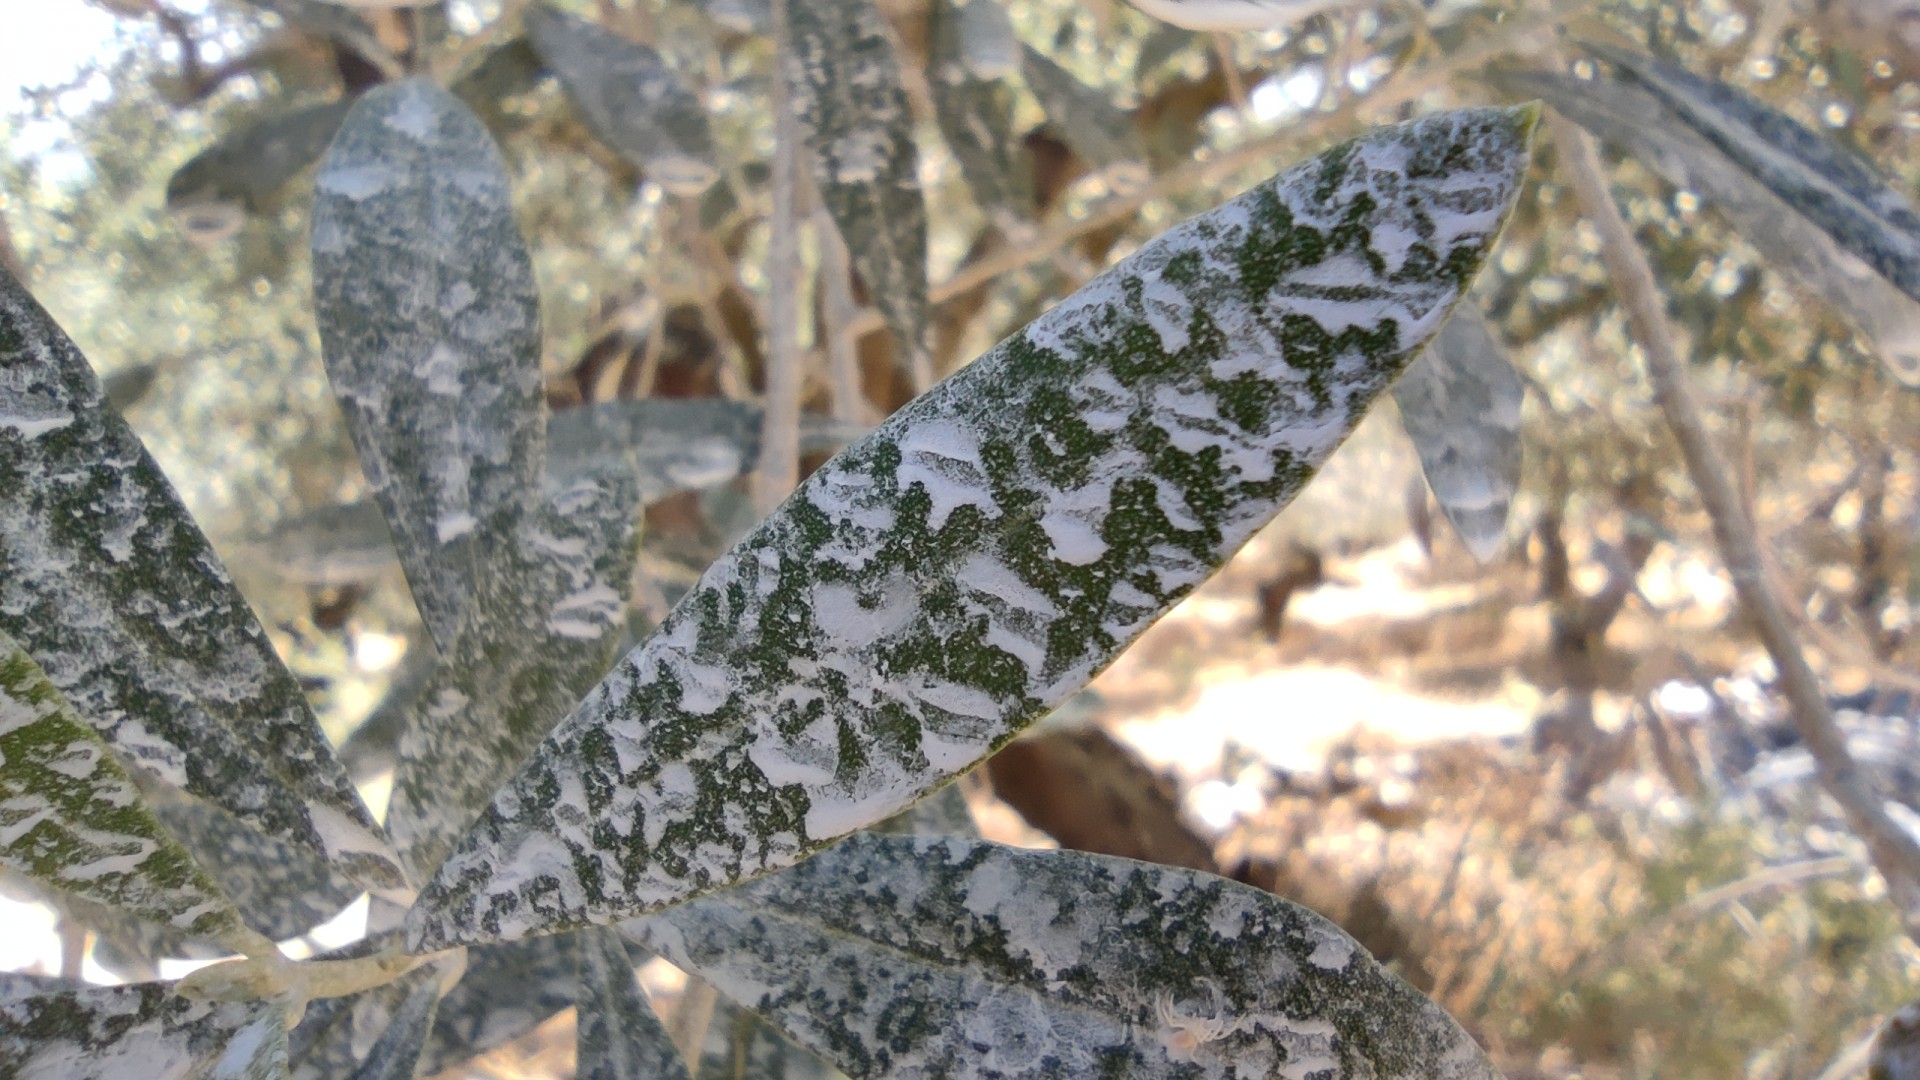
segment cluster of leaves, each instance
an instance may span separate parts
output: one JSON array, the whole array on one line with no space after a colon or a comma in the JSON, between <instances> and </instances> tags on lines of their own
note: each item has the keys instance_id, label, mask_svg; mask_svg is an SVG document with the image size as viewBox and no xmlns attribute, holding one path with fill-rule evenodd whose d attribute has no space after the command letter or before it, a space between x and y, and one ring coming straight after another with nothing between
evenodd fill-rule
<instances>
[{"instance_id":1,"label":"cluster of leaves","mask_svg":"<svg viewBox=\"0 0 1920 1080\"><path fill-rule=\"evenodd\" d=\"M506 169L485 126L453 95L419 78L368 90L345 113L319 171L312 227L315 305L332 384L437 658L404 709L389 812L376 824L206 541L65 335L15 281L0 282L4 597L9 867L243 957L178 983L94 990L23 977L0 1013L9 1072L408 1075L504 1037L496 1016L581 1006L582 1063L612 1076L686 1070L638 995L624 935L704 976L793 1039L854 1076L1051 1071L1168 1075L1198 1061L1246 1076L1286 1068L1490 1075L1472 1040L1323 919L1254 889L1195 874L1081 855L1004 853L965 836L964 813L926 819L945 839L851 834L908 808L1070 695L1285 504L1451 312L1518 196L1532 114L1493 110L1443 115L1344 145L1161 237L835 457L701 580L664 624L617 666L643 481L629 453L550 455L534 272L514 220ZM884 114L831 118L878 56L867 19L794 20L792 78L816 163L861 140L899 135ZM272 944L286 907L325 910L343 882L373 894L369 938L339 954L294 964ZM819 176L830 206L843 190L849 241L890 180L853 172L850 157ZM587 49L586 25L544 12L532 24L542 49ZM325 869L315 880L261 865L273 844ZM221 827L171 831L158 809L175 803ZM594 122L609 141L631 136L631 101ZM732 1026L740 1046L771 1038L751 1025Z\"/></svg>"},{"instance_id":2,"label":"cluster of leaves","mask_svg":"<svg viewBox=\"0 0 1920 1080\"><path fill-rule=\"evenodd\" d=\"M399 56L356 15L321 2L257 2L378 73L341 71L349 95L267 118L233 134L176 172L166 198L191 235L216 241L279 207L289 180L324 152L311 219L314 305L331 380L371 492L371 506L329 508L356 540L322 547L313 575L326 582L344 546L399 562L426 629L406 692L390 702L394 800L377 825L207 543L62 333L17 285L0 302L0 481L0 611L7 762L7 865L162 928L135 951L210 947L251 957L185 983L96 990L17 979L0 1008L0 1065L151 1076L154 1061L214 1075L402 1076L452 1063L577 1004L583 1075L672 1075L687 1068L635 991L633 961L656 950L751 1011L716 1020L704 1056L780 1075L818 1068L788 1038L851 1075L1259 1075L1330 1067L1342 1075L1490 1075L1469 1039L1324 920L1260 892L1201 875L1074 854L1022 855L972 841L951 809L923 803L903 838L862 832L934 791L1069 696L1277 512L1408 365L1394 392L1441 506L1477 555L1498 550L1518 481L1520 380L1474 313L1447 322L1517 196L1528 122L1513 112L1448 113L1347 144L1149 242L832 459L696 583L662 625L619 663L640 506L665 493L728 479L754 459L757 410L683 401L614 402L547 416L542 298L496 141L549 70L591 136L705 226L756 220L765 178L723 153L722 124L663 54L572 14L535 4L501 19L526 31L434 84L388 79L431 55ZM1874 173L1772 110L1672 65L1602 45L1603 80L1502 72L1715 203L1831 303L1908 378L1915 220ZM895 29L874 4L792 0L779 21L749 6L715 25L750 42L773 33L819 201L891 341L887 360L918 391L951 364L928 280L929 215L912 92ZM1169 150L1096 87L1023 40L998 3L976 0L930 10L924 80L939 129L982 213L1008 236L1033 232L1037 179L1012 159L1017 78L1081 166L1123 193L1150 182ZM300 934L365 888L374 896L370 938L336 956L291 966L266 941ZM773 65L741 49L749 101ZM644 322L656 361L670 322L658 302ZM751 333L732 342L749 368L763 364ZM816 422L817 446L853 433Z\"/></svg>"}]
</instances>

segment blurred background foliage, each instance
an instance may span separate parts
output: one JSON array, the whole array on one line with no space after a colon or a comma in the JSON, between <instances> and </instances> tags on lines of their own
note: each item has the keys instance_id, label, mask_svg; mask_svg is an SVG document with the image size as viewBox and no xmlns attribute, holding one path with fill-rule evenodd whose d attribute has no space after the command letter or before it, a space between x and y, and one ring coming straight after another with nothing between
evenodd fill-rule
<instances>
[{"instance_id":1,"label":"blurred background foliage","mask_svg":"<svg viewBox=\"0 0 1920 1080\"><path fill-rule=\"evenodd\" d=\"M1840 1077L1879 1017L1920 988L1920 957L1845 833L1833 834L1816 805L1746 813L1715 778L1713 755L1653 702L1673 679L1726 689L1764 664L1722 585L1703 515L1652 402L1598 252L1543 139L1533 187L1478 290L1479 303L1526 381L1525 470L1501 556L1480 568L1436 527L1406 442L1386 409L1208 596L1254 609L1278 647L1236 628L1212 654L1263 664L1337 662L1455 697L1525 682L1533 736L1403 768L1422 810L1416 821L1389 821L1373 808L1400 748L1349 742L1311 782L1268 782L1259 808L1204 841L1217 868L1305 898L1336 916L1472 1027L1518 1075ZM657 50L710 116L719 180L704 192L670 191L593 137L519 30L519 0L456 0L402 11L280 0L96 0L118 18L117 40L65 85L32 90L0 125L0 222L30 287L80 344L231 565L342 740L375 708L417 623L402 581L363 533L323 542L312 515L366 495L321 366L311 313L306 230L312 177L290 113L343 100L403 68L455 85L503 147L543 295L547 395L555 409L620 397L755 399L763 383L772 52L751 0L574 0L556 5ZM936 122L927 0L883 0L915 112L929 210L934 364L944 375L1169 224L1368 124L1448 105L1507 100L1490 74L1538 67L1592 74L1573 38L1631 43L1739 87L1878 163L1911 194L1920 166L1920 6L1898 0L1499 0L1337 5L1284 30L1219 38L1163 27L1116 0L1009 0L1017 36L1078 79L1080 102L1064 104L1033 73L1012 82L1005 197L969 183ZM1660 276L1694 374L1834 693L1920 689L1912 617L1920 527L1920 401L1876 359L1879 348L1765 259L1700 198L1608 147L1611 187ZM833 253L803 236L807 413L869 424L911 396L910 375L859 281L832 281ZM1423 584L1477 582L1477 607L1421 615L1426 636L1410 645L1281 628L1289 598L1411 532L1424 550ZM656 617L745 521L744 480L654 503L635 606ZM1188 694L1210 649L1190 635L1115 673ZM835 386L827 359L837 333L856 345L858 395ZM372 546L371 565L336 575L289 573L301 550L340 566ZM263 123L273 138L194 163L196 156ZM1123 684L1109 688L1108 725L1147 706ZM1191 777L1169 802L1141 812L1176 818ZM1742 880L1760 884L1723 901L1711 892ZM1781 864L1822 870L1774 883ZM835 312L842 283L857 308Z\"/></svg>"}]
</instances>

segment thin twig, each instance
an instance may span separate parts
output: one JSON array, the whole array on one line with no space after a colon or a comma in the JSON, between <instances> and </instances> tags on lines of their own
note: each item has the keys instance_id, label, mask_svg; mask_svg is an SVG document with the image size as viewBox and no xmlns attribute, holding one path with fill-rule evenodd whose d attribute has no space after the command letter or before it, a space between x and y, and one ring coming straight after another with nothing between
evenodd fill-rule
<instances>
[{"instance_id":1,"label":"thin twig","mask_svg":"<svg viewBox=\"0 0 1920 1080\"><path fill-rule=\"evenodd\" d=\"M719 377L723 394L731 400L744 400L751 396L751 375L749 358L731 331L718 302L719 295L726 291L743 298L749 306L756 326L764 328L770 325L771 313L767 305L741 284L737 266L716 238L699 224L698 199L692 196L681 196L678 206L676 233L693 255L696 266L704 270L706 280L690 298L699 311L703 326L719 347L722 361ZM670 298L663 298L663 307L670 306Z\"/></svg>"},{"instance_id":2,"label":"thin twig","mask_svg":"<svg viewBox=\"0 0 1920 1080\"><path fill-rule=\"evenodd\" d=\"M1552 114L1547 119L1564 177L1573 189L1584 214L1601 235L1601 253L1643 355L1656 400L1680 448L1736 592L1775 667L1792 718L1816 764L1822 786L1837 801L1870 852L1904 918L1909 935L1920 941L1920 843L1889 816L1883 804L1866 790L1823 693L1794 633L1794 624L1768 577L1766 557L1753 523L1744 512L1728 466L1701 414L1651 267L1609 191L1600 159L1591 138L1567 121Z\"/></svg>"},{"instance_id":3,"label":"thin twig","mask_svg":"<svg viewBox=\"0 0 1920 1080\"><path fill-rule=\"evenodd\" d=\"M814 215L814 226L820 250L820 272L824 326L821 335L825 343L831 413L835 420L869 425L874 420L869 414L875 411L864 395L861 385L856 338L849 330L860 312L852 294L850 255L836 224L822 206Z\"/></svg>"},{"instance_id":4,"label":"thin twig","mask_svg":"<svg viewBox=\"0 0 1920 1080\"><path fill-rule=\"evenodd\" d=\"M775 142L771 182L773 198L768 253L769 294L762 447L753 487L754 506L761 515L769 514L798 483L799 405L802 357L798 341L801 262L798 240L800 134L787 79L787 64L791 62L787 0L772 0L776 52L771 102L775 118Z\"/></svg>"},{"instance_id":5,"label":"thin twig","mask_svg":"<svg viewBox=\"0 0 1920 1080\"><path fill-rule=\"evenodd\" d=\"M1842 875L1857 868L1855 861L1845 856L1827 856L1784 865L1764 867L1753 873L1704 891L1589 952L1578 960L1563 979L1570 986L1580 986L1600 965L1628 961L1640 948L1662 942L1678 927L1708 914L1720 905L1731 905L1753 894Z\"/></svg>"}]
</instances>

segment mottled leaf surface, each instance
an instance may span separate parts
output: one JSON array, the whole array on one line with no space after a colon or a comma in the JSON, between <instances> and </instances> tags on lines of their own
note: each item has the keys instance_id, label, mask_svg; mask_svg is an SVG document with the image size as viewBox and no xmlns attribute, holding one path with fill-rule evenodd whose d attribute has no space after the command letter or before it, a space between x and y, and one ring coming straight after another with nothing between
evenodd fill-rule
<instances>
[{"instance_id":1,"label":"mottled leaf surface","mask_svg":"<svg viewBox=\"0 0 1920 1080\"><path fill-rule=\"evenodd\" d=\"M640 988L621 936L610 929L590 928L571 936L577 947L579 980L577 1080L689 1080L689 1069Z\"/></svg>"},{"instance_id":2,"label":"mottled leaf surface","mask_svg":"<svg viewBox=\"0 0 1920 1080\"><path fill-rule=\"evenodd\" d=\"M1920 303L1893 285L1700 134L1689 129L1657 96L1638 86L1604 79L1584 80L1542 72L1502 73L1497 82L1540 98L1602 140L1625 150L1674 186L1693 192L1718 212L1773 266L1816 295L1852 324L1895 377L1910 385L1920 385Z\"/></svg>"},{"instance_id":3,"label":"mottled leaf surface","mask_svg":"<svg viewBox=\"0 0 1920 1080\"><path fill-rule=\"evenodd\" d=\"M789 0L786 75L821 199L840 231L855 267L894 338L909 371L925 363L924 328L928 325L927 212L918 177L918 153L911 114L885 20L873 0Z\"/></svg>"},{"instance_id":4,"label":"mottled leaf surface","mask_svg":"<svg viewBox=\"0 0 1920 1080\"><path fill-rule=\"evenodd\" d=\"M215 938L240 926L240 913L154 815L104 741L72 711L42 670L5 634L0 632L0 864L102 904L126 910L185 933Z\"/></svg>"},{"instance_id":5,"label":"mottled leaf surface","mask_svg":"<svg viewBox=\"0 0 1920 1080\"><path fill-rule=\"evenodd\" d=\"M1697 76L1674 64L1614 46L1585 42L1584 47L1659 98L1674 114L1813 223L1911 297L1920 300L1920 213L1899 187L1862 158L1750 96L1726 84Z\"/></svg>"},{"instance_id":6,"label":"mottled leaf surface","mask_svg":"<svg viewBox=\"0 0 1920 1080\"><path fill-rule=\"evenodd\" d=\"M699 196L719 177L706 113L696 95L684 85L656 51L584 20L537 2L525 12L526 30L548 69L556 74L584 124L595 136L670 192Z\"/></svg>"},{"instance_id":7,"label":"mottled leaf surface","mask_svg":"<svg viewBox=\"0 0 1920 1080\"><path fill-rule=\"evenodd\" d=\"M408 633L407 649L389 680L381 700L339 748L339 756L358 783L390 771L397 765L399 739L414 708L439 665L438 653L423 630Z\"/></svg>"},{"instance_id":8,"label":"mottled leaf surface","mask_svg":"<svg viewBox=\"0 0 1920 1080\"><path fill-rule=\"evenodd\" d=\"M340 766L296 682L181 502L130 428L106 408L99 382L74 345L17 282L0 268L0 632L10 635L33 657L74 708L128 763L229 810L267 833L318 851L356 880L388 885L400 879L393 856Z\"/></svg>"},{"instance_id":9,"label":"mottled leaf surface","mask_svg":"<svg viewBox=\"0 0 1920 1080\"><path fill-rule=\"evenodd\" d=\"M811 475L785 504L712 567L662 624L553 732L428 885L408 918L411 947L432 948L617 920L792 863L848 832L886 818L973 764L1076 691L1284 507L1443 321L1482 261L1520 189L1534 113L1528 109L1449 112L1342 145L1163 235L900 412Z\"/></svg>"},{"instance_id":10,"label":"mottled leaf surface","mask_svg":"<svg viewBox=\"0 0 1920 1080\"><path fill-rule=\"evenodd\" d=\"M1498 1075L1472 1040L1442 1010L1378 965L1359 944L1322 916L1260 890L1200 872L1078 852L1020 850L977 841L861 835L781 874L636 921L637 935L669 960L707 980L855 1078L1133 1077L1138 1078L1496 1079Z\"/></svg>"},{"instance_id":11,"label":"mottled leaf surface","mask_svg":"<svg viewBox=\"0 0 1920 1080\"><path fill-rule=\"evenodd\" d=\"M1499 552L1511 503L1520 481L1522 465L1521 412L1526 386L1478 310L1466 303L1447 322L1423 356L1410 365L1393 390L1406 432L1413 442L1429 487L1450 523L1475 558L1484 563Z\"/></svg>"},{"instance_id":12,"label":"mottled leaf surface","mask_svg":"<svg viewBox=\"0 0 1920 1080\"><path fill-rule=\"evenodd\" d=\"M1023 45L1023 70L1027 84L1060 137L1097 172L1102 172L1119 183L1141 183L1147 178L1145 146L1130 115L1118 107L1106 93L1084 83L1039 50Z\"/></svg>"},{"instance_id":13,"label":"mottled leaf surface","mask_svg":"<svg viewBox=\"0 0 1920 1080\"><path fill-rule=\"evenodd\" d=\"M652 503L681 491L706 489L733 481L758 456L760 412L754 405L713 399L644 399L601 403L560 412L550 420L546 488L551 492L589 477L631 478L643 503ZM318 508L295 515L241 546L241 557L287 581L316 585L341 585L371 581L399 564L384 513L374 501L357 501ZM803 452L838 450L866 431L824 418L811 416L802 418L801 445Z\"/></svg>"},{"instance_id":14,"label":"mottled leaf surface","mask_svg":"<svg viewBox=\"0 0 1920 1080\"><path fill-rule=\"evenodd\" d=\"M316 315L330 379L347 419L362 467L393 532L416 604L439 646L450 649L469 605L469 593L510 538L503 514L539 488L546 417L541 394L538 296L532 266L514 218L504 161L484 127L459 101L426 81L416 80L371 90L355 105L319 172L312 231Z\"/></svg>"},{"instance_id":15,"label":"mottled leaf surface","mask_svg":"<svg viewBox=\"0 0 1920 1080\"><path fill-rule=\"evenodd\" d=\"M999 65L982 64L970 47L969 30L977 24L1008 20L995 0L974 0L962 9L949 0L934 0L929 9L929 31L932 43L929 78L935 90L933 97L938 127L979 207L991 213L1005 214L1021 221L1033 214L1032 174L1014 156L1019 143L1013 127L1015 92L1005 77L1019 69L1021 55L1017 38L1009 42L1010 70L1001 70ZM974 30L974 37L992 37L984 31Z\"/></svg>"},{"instance_id":16,"label":"mottled leaf surface","mask_svg":"<svg viewBox=\"0 0 1920 1080\"><path fill-rule=\"evenodd\" d=\"M633 483L617 479L582 480L554 493L538 514L521 522L473 587L470 621L412 705L401 739L387 823L417 881L430 875L486 803L545 735L608 670L622 640L637 544L639 507Z\"/></svg>"},{"instance_id":17,"label":"mottled leaf surface","mask_svg":"<svg viewBox=\"0 0 1920 1080\"><path fill-rule=\"evenodd\" d=\"M193 1001L173 993L168 983L141 983L115 987L63 988L54 980L37 989L32 980L13 975L0 984L0 1075L15 1080L169 1080L215 1076L237 1080L260 1080L285 1073L285 1032L281 1022L282 1006L269 1002L240 1004Z\"/></svg>"}]
</instances>

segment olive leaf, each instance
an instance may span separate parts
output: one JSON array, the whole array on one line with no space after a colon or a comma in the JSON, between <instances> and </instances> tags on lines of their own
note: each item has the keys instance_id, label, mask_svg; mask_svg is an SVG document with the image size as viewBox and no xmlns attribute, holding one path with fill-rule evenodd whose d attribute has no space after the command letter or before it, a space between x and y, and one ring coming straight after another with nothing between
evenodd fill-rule
<instances>
[{"instance_id":1,"label":"olive leaf","mask_svg":"<svg viewBox=\"0 0 1920 1080\"><path fill-rule=\"evenodd\" d=\"M941 132L979 206L990 213L1005 214L1018 221L1031 217L1034 208L1030 174L1014 156L1019 143L1013 128L1015 94L999 64L988 64L970 50L969 31L992 42L992 37L974 27L1008 20L997 0L975 0L960 8L951 0L934 0L929 9L929 32L932 44L929 78L936 91L933 95L936 117ZM1017 70L1020 54L1016 38L1008 44L1013 57L1012 70Z\"/></svg>"},{"instance_id":2,"label":"olive leaf","mask_svg":"<svg viewBox=\"0 0 1920 1080\"><path fill-rule=\"evenodd\" d=\"M441 998L442 986L436 971L430 969L414 974L405 997L390 1022L348 1080L411 1080L418 1075L417 1066L434 1020L434 1015Z\"/></svg>"},{"instance_id":3,"label":"olive leaf","mask_svg":"<svg viewBox=\"0 0 1920 1080\"><path fill-rule=\"evenodd\" d=\"M973 764L1070 696L1283 508L1447 317L1477 270L1521 189L1534 109L1451 112L1376 132L1332 150L1161 236L900 412L811 475L785 504L713 566L678 606L549 736L428 884L407 919L415 951L615 921L796 862L841 836L893 814Z\"/></svg>"},{"instance_id":4,"label":"olive leaf","mask_svg":"<svg viewBox=\"0 0 1920 1080\"><path fill-rule=\"evenodd\" d=\"M383 43L364 19L327 0L245 0L253 6L279 16L292 26L350 49L371 63L389 78L398 78L404 71L404 66Z\"/></svg>"},{"instance_id":5,"label":"olive leaf","mask_svg":"<svg viewBox=\"0 0 1920 1080\"><path fill-rule=\"evenodd\" d=\"M765 35L772 31L772 16L770 0L704 0L700 5L706 16L716 24L735 33L745 35Z\"/></svg>"},{"instance_id":6,"label":"olive leaf","mask_svg":"<svg viewBox=\"0 0 1920 1080\"><path fill-rule=\"evenodd\" d=\"M657 52L584 20L537 2L524 15L528 35L549 70L555 73L586 126L595 136L670 192L699 196L719 177L707 117L697 96L683 85Z\"/></svg>"},{"instance_id":7,"label":"olive leaf","mask_svg":"<svg viewBox=\"0 0 1920 1080\"><path fill-rule=\"evenodd\" d=\"M0 864L102 904L129 911L183 933L214 939L240 929L241 914L154 815L107 745L68 705L37 664L9 637L0 632L0 792Z\"/></svg>"},{"instance_id":8,"label":"olive leaf","mask_svg":"<svg viewBox=\"0 0 1920 1080\"><path fill-rule=\"evenodd\" d=\"M953 836L976 838L980 836L979 827L957 783L947 786L917 802L905 810L871 827L872 832L894 835Z\"/></svg>"},{"instance_id":9,"label":"olive leaf","mask_svg":"<svg viewBox=\"0 0 1920 1080\"><path fill-rule=\"evenodd\" d=\"M1465 304L1441 330L1424 355L1411 364L1393 390L1403 424L1416 449L1430 490L1457 534L1477 560L1487 562L1499 551L1511 502L1520 484L1522 466L1521 413L1526 386L1478 310Z\"/></svg>"},{"instance_id":10,"label":"olive leaf","mask_svg":"<svg viewBox=\"0 0 1920 1080\"><path fill-rule=\"evenodd\" d=\"M919 159L911 115L887 25L874 0L789 0L785 73L821 200L840 230L853 264L894 337L904 369L920 372L928 362L923 330L929 323L927 210L919 182Z\"/></svg>"},{"instance_id":11,"label":"olive leaf","mask_svg":"<svg viewBox=\"0 0 1920 1080\"><path fill-rule=\"evenodd\" d=\"M714 399L641 399L601 403L560 412L549 420L546 486L549 491L586 477L631 478L642 502L650 504L683 490L704 490L735 480L758 455L760 415L757 405ZM296 515L240 546L241 557L288 582L334 586L372 581L399 564L384 513L373 501L357 501L316 508ZM866 430L810 415L802 418L802 452L836 451Z\"/></svg>"},{"instance_id":12,"label":"olive leaf","mask_svg":"<svg viewBox=\"0 0 1920 1080\"><path fill-rule=\"evenodd\" d=\"M353 1072L381 1034L388 1030L413 989L430 977L429 973L416 971L386 985L356 994L320 999L309 1003L302 1021L289 1034L289 1056L292 1080L336 1080ZM339 950L328 957L341 956Z\"/></svg>"},{"instance_id":13,"label":"olive leaf","mask_svg":"<svg viewBox=\"0 0 1920 1080\"><path fill-rule=\"evenodd\" d=\"M0 977L0 1075L18 1080L64 1080L73 1076L99 1080L265 1080L287 1074L284 1007L279 1002L215 1003L191 1000L172 992L171 984L150 982L111 987L78 987L56 980L9 974Z\"/></svg>"},{"instance_id":14,"label":"olive leaf","mask_svg":"<svg viewBox=\"0 0 1920 1080\"><path fill-rule=\"evenodd\" d=\"M1583 41L1582 46L1660 100L1680 120L1806 218L1912 298L1920 301L1920 213L1898 186L1861 157L1731 86L1692 74L1677 65L1611 45Z\"/></svg>"},{"instance_id":15,"label":"olive leaf","mask_svg":"<svg viewBox=\"0 0 1920 1080\"><path fill-rule=\"evenodd\" d=\"M608 671L622 639L637 547L638 501L634 484L619 478L582 480L554 493L539 514L520 521L473 588L468 623L411 705L400 742L387 824L410 869L422 879L435 869L485 803L548 730Z\"/></svg>"},{"instance_id":16,"label":"olive leaf","mask_svg":"<svg viewBox=\"0 0 1920 1080\"><path fill-rule=\"evenodd\" d=\"M1116 105L1105 92L1089 86L1039 50L1023 45L1022 69L1027 84L1053 126L1055 133L1096 172L1104 173L1115 183L1126 185L1144 183L1148 176L1145 145L1130 115Z\"/></svg>"},{"instance_id":17,"label":"olive leaf","mask_svg":"<svg viewBox=\"0 0 1920 1080\"><path fill-rule=\"evenodd\" d=\"M384 512L372 499L317 507L289 517L265 533L240 544L235 563L243 569L255 565L286 582L314 586L340 586L373 581L398 565L398 557Z\"/></svg>"},{"instance_id":18,"label":"olive leaf","mask_svg":"<svg viewBox=\"0 0 1920 1080\"><path fill-rule=\"evenodd\" d=\"M1018 35L1002 0L967 0L955 9L957 37L955 54L977 78L984 80L1002 80L1018 75L1023 61Z\"/></svg>"},{"instance_id":19,"label":"olive leaf","mask_svg":"<svg viewBox=\"0 0 1920 1080\"><path fill-rule=\"evenodd\" d=\"M1920 303L1893 285L1705 137L1689 129L1660 98L1639 86L1606 79L1584 80L1542 72L1502 72L1490 81L1540 98L1602 140L1625 150L1669 183L1697 194L1705 204L1719 212L1768 262L1823 300L1855 328L1893 376L1910 385L1920 385Z\"/></svg>"},{"instance_id":20,"label":"olive leaf","mask_svg":"<svg viewBox=\"0 0 1920 1080\"><path fill-rule=\"evenodd\" d=\"M559 1013L576 1006L580 991L577 949L570 935L559 935L469 949L466 973L441 1001L421 1062L421 1075L435 1075L487 1051L521 1037Z\"/></svg>"},{"instance_id":21,"label":"olive leaf","mask_svg":"<svg viewBox=\"0 0 1920 1080\"><path fill-rule=\"evenodd\" d=\"M558 412L549 425L549 484L591 475L631 475L639 486L641 499L649 504L682 490L702 490L732 481L759 457L761 411L756 405L715 399L640 399L599 403ZM803 416L799 443L803 452L836 451L866 431L820 417Z\"/></svg>"},{"instance_id":22,"label":"olive leaf","mask_svg":"<svg viewBox=\"0 0 1920 1080\"><path fill-rule=\"evenodd\" d=\"M270 116L231 133L181 166L168 181L166 204L190 236L205 243L224 238L237 229L246 214L259 213L281 187L323 155L352 104L348 101L333 101Z\"/></svg>"},{"instance_id":23,"label":"olive leaf","mask_svg":"<svg viewBox=\"0 0 1920 1080\"><path fill-rule=\"evenodd\" d=\"M451 649L470 601L469 591L511 538L507 512L537 493L544 466L545 411L541 393L539 308L531 263L513 215L504 163L486 129L456 98L427 82L416 80L370 90L349 114L317 177L312 232L315 308L326 364L366 476L389 522L419 612L441 649Z\"/></svg>"},{"instance_id":24,"label":"olive leaf","mask_svg":"<svg viewBox=\"0 0 1920 1080\"><path fill-rule=\"evenodd\" d=\"M1397 1076L1458 1080L1499 1076L1473 1041L1443 1010L1377 964L1355 940L1314 912L1260 890L1201 872L1079 852L1020 850L968 839L858 835L785 873L629 923L636 937L856 1078L985 1078L1018 1076L1235 1077L1309 1076L1339 1080Z\"/></svg>"},{"instance_id":25,"label":"olive leaf","mask_svg":"<svg viewBox=\"0 0 1920 1080\"><path fill-rule=\"evenodd\" d=\"M338 762L299 687L181 502L131 429L109 409L89 364L48 315L4 269L0 267L0 628L34 658L73 708L130 765L224 808L267 834L321 853L351 879L374 886L400 882L393 854Z\"/></svg>"},{"instance_id":26,"label":"olive leaf","mask_svg":"<svg viewBox=\"0 0 1920 1080\"><path fill-rule=\"evenodd\" d=\"M235 905L249 926L275 941L297 938L335 917L363 891L312 853L263 834L214 805L169 791L153 793L149 799L155 814Z\"/></svg>"},{"instance_id":27,"label":"olive leaf","mask_svg":"<svg viewBox=\"0 0 1920 1080\"><path fill-rule=\"evenodd\" d=\"M617 932L602 928L590 928L571 936L577 947L579 980L577 1080L686 1080L691 1076L686 1064L637 983L635 969Z\"/></svg>"},{"instance_id":28,"label":"olive leaf","mask_svg":"<svg viewBox=\"0 0 1920 1080\"><path fill-rule=\"evenodd\" d=\"M157 980L161 960L166 958L215 959L232 954L231 950L205 938L189 935L120 908L101 904L0 866L0 894L19 903L44 905L64 926L82 928L93 936L88 958L101 969L127 982Z\"/></svg>"},{"instance_id":29,"label":"olive leaf","mask_svg":"<svg viewBox=\"0 0 1920 1080\"><path fill-rule=\"evenodd\" d=\"M721 997L717 1002L708 1027L697 1077L716 1076L736 1080L837 1080L843 1075L812 1053L794 1044L752 1011Z\"/></svg>"},{"instance_id":30,"label":"olive leaf","mask_svg":"<svg viewBox=\"0 0 1920 1080\"><path fill-rule=\"evenodd\" d=\"M448 89L478 115L496 135L522 128L530 121L526 115L509 108L511 98L534 89L546 72L542 59L527 37L520 36L487 51L462 72Z\"/></svg>"}]
</instances>

